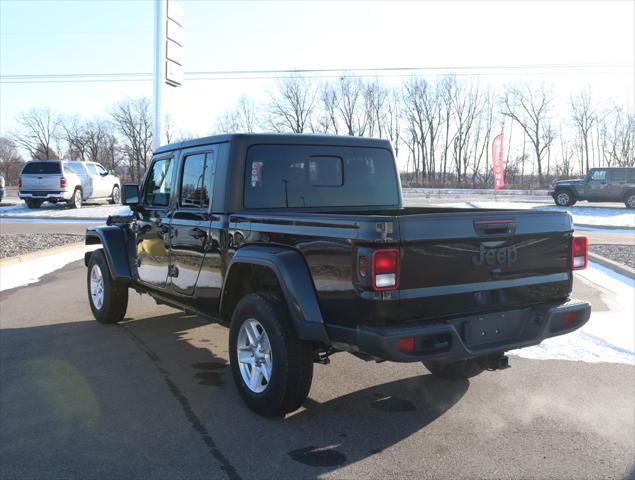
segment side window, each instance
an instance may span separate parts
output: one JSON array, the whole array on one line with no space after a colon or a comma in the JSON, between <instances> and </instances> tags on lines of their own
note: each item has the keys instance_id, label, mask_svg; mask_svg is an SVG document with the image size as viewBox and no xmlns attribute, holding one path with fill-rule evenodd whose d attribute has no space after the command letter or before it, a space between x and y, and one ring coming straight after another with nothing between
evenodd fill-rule
<instances>
[{"instance_id":1,"label":"side window","mask_svg":"<svg viewBox=\"0 0 635 480\"><path fill-rule=\"evenodd\" d=\"M82 163L77 161L75 161L71 162L65 163L65 167L69 172L74 173L78 175L83 175L85 174L84 169L84 167Z\"/></svg>"},{"instance_id":2,"label":"side window","mask_svg":"<svg viewBox=\"0 0 635 480\"><path fill-rule=\"evenodd\" d=\"M85 163L86 169L89 175L94 176L98 175L97 169L96 168L94 164L88 163L86 165Z\"/></svg>"},{"instance_id":3,"label":"side window","mask_svg":"<svg viewBox=\"0 0 635 480\"><path fill-rule=\"evenodd\" d=\"M97 170L98 174L103 175L107 174L107 172L105 168L102 165L98 164L94 164L94 165Z\"/></svg>"},{"instance_id":4,"label":"side window","mask_svg":"<svg viewBox=\"0 0 635 480\"><path fill-rule=\"evenodd\" d=\"M164 158L153 161L148 177L145 192L145 201L148 205L155 206L165 206L169 205L172 188L172 175L174 162L172 158Z\"/></svg>"},{"instance_id":5,"label":"side window","mask_svg":"<svg viewBox=\"0 0 635 480\"><path fill-rule=\"evenodd\" d=\"M591 176L591 180L596 181L602 181L606 180L606 176L607 172L606 170L594 170Z\"/></svg>"},{"instance_id":6,"label":"side window","mask_svg":"<svg viewBox=\"0 0 635 480\"><path fill-rule=\"evenodd\" d=\"M180 205L183 207L198 208L208 208L211 201L213 186L213 178L214 170L213 153L199 153L186 156L183 165L180 195Z\"/></svg>"}]
</instances>

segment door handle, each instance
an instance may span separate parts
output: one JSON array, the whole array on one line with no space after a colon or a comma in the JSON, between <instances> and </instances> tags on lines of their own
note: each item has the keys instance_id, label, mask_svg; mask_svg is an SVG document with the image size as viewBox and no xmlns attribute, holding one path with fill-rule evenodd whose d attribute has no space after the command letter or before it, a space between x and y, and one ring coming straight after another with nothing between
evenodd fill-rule
<instances>
[{"instance_id":1,"label":"door handle","mask_svg":"<svg viewBox=\"0 0 635 480\"><path fill-rule=\"evenodd\" d=\"M189 230L189 235L194 238L196 239L200 239L204 238L208 235L207 234L204 230L197 227L193 228Z\"/></svg>"}]
</instances>

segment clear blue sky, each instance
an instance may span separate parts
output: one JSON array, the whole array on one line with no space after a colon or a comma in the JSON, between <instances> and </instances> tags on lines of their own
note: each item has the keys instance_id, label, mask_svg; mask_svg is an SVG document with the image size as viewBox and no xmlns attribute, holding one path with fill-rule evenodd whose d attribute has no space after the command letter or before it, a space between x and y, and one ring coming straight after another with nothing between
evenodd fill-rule
<instances>
[{"instance_id":1,"label":"clear blue sky","mask_svg":"<svg viewBox=\"0 0 635 480\"><path fill-rule=\"evenodd\" d=\"M310 68L411 67L537 64L612 64L631 65L630 69L606 69L604 74L584 72L532 76L535 80L546 79L565 97L570 91L591 84L598 99L613 97L633 110L633 66L635 54L635 2L570 2L457 2L224 2L183 0L186 29L185 71ZM34 74L152 72L153 4L151 0L123 1L0 0L0 75ZM10 129L18 112L35 107L48 107L65 114L77 113L87 118L105 114L112 103L124 96L151 96L151 82L0 84L0 133ZM180 129L197 134L209 133L218 114L232 105L243 94L263 98L272 81L254 80L230 80L222 81L190 81L180 90L171 89L167 106ZM479 78L497 85L527 77L507 70Z\"/></svg>"}]
</instances>

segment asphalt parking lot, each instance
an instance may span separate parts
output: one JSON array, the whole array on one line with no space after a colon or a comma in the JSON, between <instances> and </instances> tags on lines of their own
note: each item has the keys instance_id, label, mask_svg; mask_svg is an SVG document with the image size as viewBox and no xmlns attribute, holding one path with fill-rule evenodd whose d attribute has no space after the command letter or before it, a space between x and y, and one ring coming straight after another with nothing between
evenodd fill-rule
<instances>
[{"instance_id":1,"label":"asphalt parking lot","mask_svg":"<svg viewBox=\"0 0 635 480\"><path fill-rule=\"evenodd\" d=\"M501 372L488 372L470 381L443 381L432 378L421 364L367 363L347 354L336 354L330 366L316 365L313 388L303 408L284 419L264 419L250 412L240 401L228 367L227 330L156 304L149 297L132 294L126 322L118 326L102 326L93 320L85 295L85 266L76 261L32 286L3 291L0 301L0 379L0 478L451 478L507 477L518 478L635 478L635 367L621 364L511 358L512 368ZM583 280L576 280L575 293L601 307L601 295Z\"/></svg>"}]
</instances>

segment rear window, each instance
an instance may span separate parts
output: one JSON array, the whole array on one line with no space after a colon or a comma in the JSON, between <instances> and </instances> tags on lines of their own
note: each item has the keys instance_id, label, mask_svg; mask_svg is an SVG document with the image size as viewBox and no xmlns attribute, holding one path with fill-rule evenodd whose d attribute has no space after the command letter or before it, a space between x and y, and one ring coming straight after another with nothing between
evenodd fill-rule
<instances>
[{"instance_id":1,"label":"rear window","mask_svg":"<svg viewBox=\"0 0 635 480\"><path fill-rule=\"evenodd\" d=\"M58 162L28 162L23 169L22 174L61 174L61 164Z\"/></svg>"},{"instance_id":2,"label":"rear window","mask_svg":"<svg viewBox=\"0 0 635 480\"><path fill-rule=\"evenodd\" d=\"M248 151L245 178L244 206L248 208L324 207L385 206L396 206L399 202L398 184L394 160L390 151L378 148L269 145L252 146Z\"/></svg>"}]
</instances>

